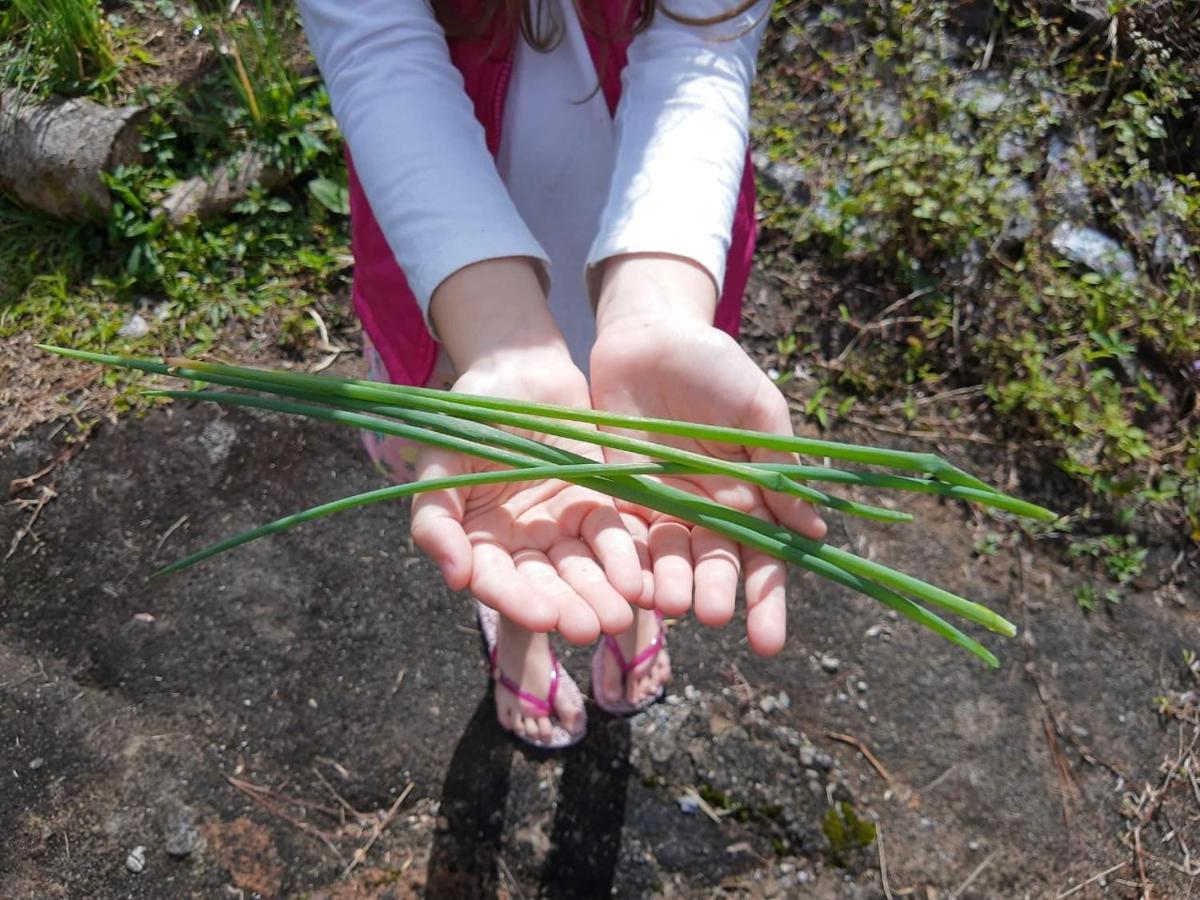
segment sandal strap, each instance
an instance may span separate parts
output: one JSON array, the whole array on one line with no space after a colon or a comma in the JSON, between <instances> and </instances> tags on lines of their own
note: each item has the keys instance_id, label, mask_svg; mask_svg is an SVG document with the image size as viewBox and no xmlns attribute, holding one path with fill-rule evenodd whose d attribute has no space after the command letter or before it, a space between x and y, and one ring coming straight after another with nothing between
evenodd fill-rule
<instances>
[{"instance_id":1,"label":"sandal strap","mask_svg":"<svg viewBox=\"0 0 1200 900\"><path fill-rule=\"evenodd\" d=\"M663 626L663 614L656 610L656 616L659 627L656 637L643 651L635 656L633 660L626 659L615 637L607 634L604 637L604 645L614 656L623 677L657 655L665 643L665 630Z\"/></svg>"},{"instance_id":2,"label":"sandal strap","mask_svg":"<svg viewBox=\"0 0 1200 900\"><path fill-rule=\"evenodd\" d=\"M498 646L491 651L490 660L492 677L504 688L516 697L524 704L527 711L537 716L553 717L554 713L554 703L557 693L560 675L559 661L553 650L550 651L551 665L550 687L547 696L543 698L523 689L518 682L512 679L499 669L497 657Z\"/></svg>"}]
</instances>

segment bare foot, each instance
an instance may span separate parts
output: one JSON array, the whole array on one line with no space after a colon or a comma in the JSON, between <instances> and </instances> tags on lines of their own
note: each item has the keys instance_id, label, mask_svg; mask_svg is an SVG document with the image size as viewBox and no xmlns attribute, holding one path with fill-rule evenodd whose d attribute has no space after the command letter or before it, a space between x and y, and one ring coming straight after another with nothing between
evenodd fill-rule
<instances>
[{"instance_id":1,"label":"bare foot","mask_svg":"<svg viewBox=\"0 0 1200 900\"><path fill-rule=\"evenodd\" d=\"M601 689L603 698L611 704L623 699L635 707L655 698L670 679L671 671L669 655L664 644L658 651L626 674L622 673L619 661L610 649L605 649ZM634 626L615 638L625 660L632 661L652 646L663 626L654 611L641 609L637 612Z\"/></svg>"},{"instance_id":2,"label":"bare foot","mask_svg":"<svg viewBox=\"0 0 1200 900\"><path fill-rule=\"evenodd\" d=\"M526 693L543 699L549 696L552 681L553 665L548 636L526 630L501 616L498 623L497 662L499 672ZM544 742L550 741L555 722L540 705L524 702L509 689L501 684L498 676L495 685L495 700L500 724L521 738ZM559 725L573 737L582 734L586 726L583 708L574 692L562 690L562 672L553 705L553 716Z\"/></svg>"}]
</instances>

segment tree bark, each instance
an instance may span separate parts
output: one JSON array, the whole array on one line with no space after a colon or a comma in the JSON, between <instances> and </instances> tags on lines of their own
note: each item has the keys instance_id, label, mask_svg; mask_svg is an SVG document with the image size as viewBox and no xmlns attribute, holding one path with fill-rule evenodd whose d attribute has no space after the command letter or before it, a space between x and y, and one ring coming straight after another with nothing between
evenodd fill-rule
<instances>
[{"instance_id":1,"label":"tree bark","mask_svg":"<svg viewBox=\"0 0 1200 900\"><path fill-rule=\"evenodd\" d=\"M269 166L259 155L247 150L221 166L208 176L196 176L173 185L156 208L155 215L165 215L172 225L177 225L190 218L206 219L225 213L249 194L251 188L257 184L269 192L291 180L286 174Z\"/></svg>"},{"instance_id":2,"label":"tree bark","mask_svg":"<svg viewBox=\"0 0 1200 900\"><path fill-rule=\"evenodd\" d=\"M14 91L0 91L0 188L23 204L65 220L104 219L111 211L111 198L100 174L140 160L137 127L149 111L144 105L110 108L85 99L59 99L33 104Z\"/></svg>"}]
</instances>

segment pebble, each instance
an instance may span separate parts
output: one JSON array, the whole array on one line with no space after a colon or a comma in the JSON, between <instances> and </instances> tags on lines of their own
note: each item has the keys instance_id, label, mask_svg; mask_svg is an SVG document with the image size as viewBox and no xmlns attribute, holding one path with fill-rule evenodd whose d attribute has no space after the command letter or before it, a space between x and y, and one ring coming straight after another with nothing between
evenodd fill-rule
<instances>
[{"instance_id":1,"label":"pebble","mask_svg":"<svg viewBox=\"0 0 1200 900\"><path fill-rule=\"evenodd\" d=\"M840 667L840 660L835 656L827 654L821 657L820 662L821 668L826 672L832 674L837 672Z\"/></svg>"},{"instance_id":2,"label":"pebble","mask_svg":"<svg viewBox=\"0 0 1200 900\"><path fill-rule=\"evenodd\" d=\"M790 696L784 691L780 691L776 698L776 700L778 707L785 710L790 709L791 703Z\"/></svg>"},{"instance_id":3,"label":"pebble","mask_svg":"<svg viewBox=\"0 0 1200 900\"><path fill-rule=\"evenodd\" d=\"M665 699L666 704L670 706L679 706L684 702L684 698L676 694L668 694Z\"/></svg>"},{"instance_id":4,"label":"pebble","mask_svg":"<svg viewBox=\"0 0 1200 900\"><path fill-rule=\"evenodd\" d=\"M860 693L866 693L868 690L868 686L866 682L862 680L857 681L855 686L857 691Z\"/></svg>"},{"instance_id":5,"label":"pebble","mask_svg":"<svg viewBox=\"0 0 1200 900\"><path fill-rule=\"evenodd\" d=\"M122 325L118 332L119 336L130 338L139 338L144 336L149 332L150 328L149 324L144 317L139 314L134 314Z\"/></svg>"},{"instance_id":6,"label":"pebble","mask_svg":"<svg viewBox=\"0 0 1200 900\"><path fill-rule=\"evenodd\" d=\"M684 696L689 701L696 702L700 697L700 692L694 686L689 684L684 689Z\"/></svg>"},{"instance_id":7,"label":"pebble","mask_svg":"<svg viewBox=\"0 0 1200 900\"><path fill-rule=\"evenodd\" d=\"M798 884L805 884L811 879L811 875L807 870L803 870L796 873L795 879Z\"/></svg>"},{"instance_id":8,"label":"pebble","mask_svg":"<svg viewBox=\"0 0 1200 900\"><path fill-rule=\"evenodd\" d=\"M145 846L135 846L128 854L125 863L128 870L134 873L141 873L145 867Z\"/></svg>"},{"instance_id":9,"label":"pebble","mask_svg":"<svg viewBox=\"0 0 1200 900\"><path fill-rule=\"evenodd\" d=\"M191 822L184 821L177 824L165 842L165 849L168 855L178 858L190 855L197 849L200 843L200 832Z\"/></svg>"},{"instance_id":10,"label":"pebble","mask_svg":"<svg viewBox=\"0 0 1200 900\"><path fill-rule=\"evenodd\" d=\"M840 703L847 703L849 700L849 695L844 692L839 692L837 695L837 701Z\"/></svg>"},{"instance_id":11,"label":"pebble","mask_svg":"<svg viewBox=\"0 0 1200 900\"><path fill-rule=\"evenodd\" d=\"M697 798L691 795L683 795L675 799L679 806L682 813L687 814L695 814L699 809L699 803Z\"/></svg>"},{"instance_id":12,"label":"pebble","mask_svg":"<svg viewBox=\"0 0 1200 900\"><path fill-rule=\"evenodd\" d=\"M778 703L775 697L768 695L760 700L759 706L764 714L769 714L775 711L778 706Z\"/></svg>"},{"instance_id":13,"label":"pebble","mask_svg":"<svg viewBox=\"0 0 1200 900\"><path fill-rule=\"evenodd\" d=\"M45 764L44 758L38 757L30 761L29 768L34 771L41 769Z\"/></svg>"},{"instance_id":14,"label":"pebble","mask_svg":"<svg viewBox=\"0 0 1200 900\"><path fill-rule=\"evenodd\" d=\"M810 767L815 763L816 751L812 745L805 745L800 748L799 757L801 764L806 767Z\"/></svg>"},{"instance_id":15,"label":"pebble","mask_svg":"<svg viewBox=\"0 0 1200 900\"><path fill-rule=\"evenodd\" d=\"M831 755L824 753L818 753L815 757L815 764L821 769L828 772L832 767L833 762Z\"/></svg>"},{"instance_id":16,"label":"pebble","mask_svg":"<svg viewBox=\"0 0 1200 900\"><path fill-rule=\"evenodd\" d=\"M859 699L856 704L857 708L862 712L868 712L868 705L866 701Z\"/></svg>"}]
</instances>

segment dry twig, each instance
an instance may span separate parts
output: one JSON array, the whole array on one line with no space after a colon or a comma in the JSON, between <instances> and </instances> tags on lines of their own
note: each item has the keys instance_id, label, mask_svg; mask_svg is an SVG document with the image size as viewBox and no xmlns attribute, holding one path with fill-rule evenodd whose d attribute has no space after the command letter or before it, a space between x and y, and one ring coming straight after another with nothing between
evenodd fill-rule
<instances>
[{"instance_id":1,"label":"dry twig","mask_svg":"<svg viewBox=\"0 0 1200 900\"><path fill-rule=\"evenodd\" d=\"M850 745L856 748L890 787L894 783L891 775L870 750L859 738L848 734L832 732L826 732L826 736L833 740Z\"/></svg>"}]
</instances>

